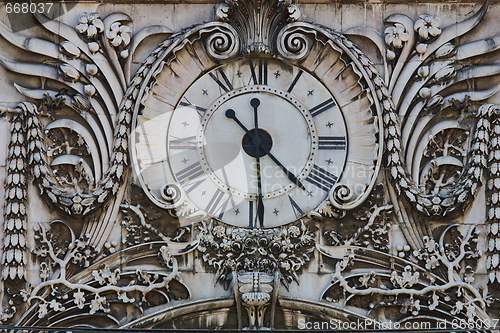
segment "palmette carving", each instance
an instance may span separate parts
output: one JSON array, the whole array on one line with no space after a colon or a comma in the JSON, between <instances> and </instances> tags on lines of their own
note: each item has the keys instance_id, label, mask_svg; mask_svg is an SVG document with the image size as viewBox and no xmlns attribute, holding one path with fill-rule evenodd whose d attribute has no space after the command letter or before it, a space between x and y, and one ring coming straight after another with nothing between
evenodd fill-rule
<instances>
[{"instance_id":1,"label":"palmette carving","mask_svg":"<svg viewBox=\"0 0 500 333\"><path fill-rule=\"evenodd\" d=\"M241 52L245 54L271 54L274 52L272 44L272 39L276 31L288 21L297 21L300 17L300 10L296 5L292 4L290 0L274 0L270 1L252 0L247 1L231 0L218 7L216 14L217 19L231 23L238 30L238 36L241 40Z\"/></svg>"}]
</instances>

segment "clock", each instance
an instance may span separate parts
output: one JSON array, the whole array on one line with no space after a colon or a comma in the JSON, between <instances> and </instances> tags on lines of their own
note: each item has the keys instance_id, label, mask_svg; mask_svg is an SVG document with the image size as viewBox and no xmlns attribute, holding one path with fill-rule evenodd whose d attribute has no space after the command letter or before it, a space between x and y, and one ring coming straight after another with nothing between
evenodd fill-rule
<instances>
[{"instance_id":1,"label":"clock","mask_svg":"<svg viewBox=\"0 0 500 333\"><path fill-rule=\"evenodd\" d=\"M320 81L298 67L273 59L246 58L216 68L201 76L187 89L178 102L168 127L168 160L176 181L183 189L190 201L214 218L230 224L251 227L272 227L297 220L316 208L326 198L342 172L346 159L347 134L342 114L334 98Z\"/></svg>"},{"instance_id":2,"label":"clock","mask_svg":"<svg viewBox=\"0 0 500 333\"><path fill-rule=\"evenodd\" d=\"M182 226L209 217L234 226L256 228L271 228L295 221L318 209L326 199L338 209L350 209L363 201L374 181L375 161L380 160L378 125L373 109L373 97L362 83L362 76L349 59L341 56L340 50L327 45L312 52L299 63L265 56L246 56L219 61L208 55L204 44L198 40L191 44L186 44L168 60L158 60L138 94L132 124L134 131L131 136L131 155L136 179L150 199L160 207L175 211Z\"/></svg>"}]
</instances>

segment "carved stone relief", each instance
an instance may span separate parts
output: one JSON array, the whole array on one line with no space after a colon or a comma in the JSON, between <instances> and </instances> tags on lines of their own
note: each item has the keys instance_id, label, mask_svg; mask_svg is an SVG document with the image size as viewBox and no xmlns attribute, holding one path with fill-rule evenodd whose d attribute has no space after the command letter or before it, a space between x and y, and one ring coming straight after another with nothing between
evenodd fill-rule
<instances>
[{"instance_id":1,"label":"carved stone relief","mask_svg":"<svg viewBox=\"0 0 500 333\"><path fill-rule=\"evenodd\" d=\"M500 7L497 3L475 5L470 13L452 22L437 11L398 13L388 3L382 21L348 28L321 25L322 16L307 4L295 4L288 0L231 0L211 6L213 16L193 22L181 15L182 28L171 29L134 16L125 5L122 13L76 6L81 12L76 21L68 17L49 19L40 13L32 15L38 26L32 31L15 32L6 23L0 23L1 44L7 46L0 54L6 88L18 92L15 103L0 100L1 123L10 126L8 142L2 142L7 163L1 168L4 193L1 283L4 287L1 322L8 325L108 328L298 328L300 320L319 322L329 318L348 323L357 318L395 326L416 322L477 324L486 329L498 319L500 271L500 148L498 37L480 28ZM155 4L149 9L138 4L137 12L173 5ZM51 213L48 221L32 213L37 210ZM327 15L335 16L334 4L324 4ZM178 4L187 11L205 4ZM32 207L40 197L48 205ZM30 57L20 59L12 49Z\"/></svg>"}]
</instances>

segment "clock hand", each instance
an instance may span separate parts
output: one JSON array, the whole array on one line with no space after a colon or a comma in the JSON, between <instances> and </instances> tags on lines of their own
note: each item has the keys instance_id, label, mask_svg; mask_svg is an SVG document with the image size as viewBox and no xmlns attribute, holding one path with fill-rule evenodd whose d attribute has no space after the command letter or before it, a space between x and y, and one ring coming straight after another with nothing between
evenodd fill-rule
<instances>
[{"instance_id":1,"label":"clock hand","mask_svg":"<svg viewBox=\"0 0 500 333\"><path fill-rule=\"evenodd\" d=\"M306 189L303 184L299 181L295 175L288 170L286 168L283 164L282 165L271 152L266 153L273 161L275 163L280 167L287 176L290 181L298 186L303 190L307 190ZM253 133L252 133L241 123L237 117L236 118L235 111L232 109L228 109L225 114L227 118L233 119L245 132L252 136L253 139Z\"/></svg>"},{"instance_id":2,"label":"clock hand","mask_svg":"<svg viewBox=\"0 0 500 333\"><path fill-rule=\"evenodd\" d=\"M263 227L264 223L264 206L262 198L262 183L261 179L260 156L260 144L258 122L258 113L257 109L260 104L260 100L256 98L253 98L250 103L254 110L254 118L255 126L254 137L252 141L254 143L256 150L256 154L255 158L256 158L257 169L258 189L257 217L260 223L260 227Z\"/></svg>"},{"instance_id":3,"label":"clock hand","mask_svg":"<svg viewBox=\"0 0 500 333\"><path fill-rule=\"evenodd\" d=\"M236 118L235 111L232 109L227 109L225 113L226 117L232 119L247 133L253 137L253 135L246 127L246 126L241 123L237 117Z\"/></svg>"},{"instance_id":4,"label":"clock hand","mask_svg":"<svg viewBox=\"0 0 500 333\"><path fill-rule=\"evenodd\" d=\"M274 155L269 152L267 155L280 167L287 176L289 180L293 183L294 183L300 188L305 191L306 191L306 189L302 183L298 180L294 174L287 170L285 166L280 163L275 157Z\"/></svg>"}]
</instances>

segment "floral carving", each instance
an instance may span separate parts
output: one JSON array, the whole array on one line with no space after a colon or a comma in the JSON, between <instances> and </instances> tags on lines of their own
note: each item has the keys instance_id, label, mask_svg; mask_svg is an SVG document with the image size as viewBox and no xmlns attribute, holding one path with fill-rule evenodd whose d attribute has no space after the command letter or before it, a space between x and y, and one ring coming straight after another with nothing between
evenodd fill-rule
<instances>
[{"instance_id":1,"label":"floral carving","mask_svg":"<svg viewBox=\"0 0 500 333\"><path fill-rule=\"evenodd\" d=\"M85 34L87 38L91 39L95 39L98 35L104 31L104 25L101 19L99 14L95 13L84 13L79 17L79 22L76 26L76 31L81 34Z\"/></svg>"},{"instance_id":2,"label":"floral carving","mask_svg":"<svg viewBox=\"0 0 500 333\"><path fill-rule=\"evenodd\" d=\"M409 35L406 31L406 28L401 24L397 23L393 26L387 27L385 30L385 43L390 46L395 47L393 48L399 49L403 48L404 44L409 40Z\"/></svg>"},{"instance_id":3,"label":"floral carving","mask_svg":"<svg viewBox=\"0 0 500 333\"><path fill-rule=\"evenodd\" d=\"M118 47L122 45L124 46L128 46L131 40L131 35L132 31L130 27L123 25L118 22L114 22L106 32L106 36L110 41L110 42L114 47Z\"/></svg>"},{"instance_id":4,"label":"floral carving","mask_svg":"<svg viewBox=\"0 0 500 333\"><path fill-rule=\"evenodd\" d=\"M371 244L375 249L388 252L389 238L388 232L390 228L390 220L389 216L392 212L393 205L384 204L383 184L377 184L370 196L362 208L353 213L353 217L361 221L366 221L366 224L358 228L353 232L348 230L351 226L350 222L348 225L341 223L338 230L328 230L324 233L331 244L337 246L358 246L367 247Z\"/></svg>"},{"instance_id":5,"label":"floral carving","mask_svg":"<svg viewBox=\"0 0 500 333\"><path fill-rule=\"evenodd\" d=\"M166 247L162 248L159 253L166 265L171 271L168 275L163 277L158 274L151 274L146 271L138 269L135 273L135 279L131 280L130 273L123 272L120 268L111 268L104 264L98 269L91 269L91 275L93 279L88 283L81 283L73 281L67 278L70 263L85 267L89 267L97 253L94 247L89 244L88 238L80 238L70 242L65 241L61 242L56 233L41 224L35 232L38 245L32 252L39 258L43 260L41 264L45 265L49 264L55 274L33 288L21 290L19 295L29 304L38 300L38 318L45 318L51 311L56 312L64 311L69 306L68 302L75 304L80 310L88 306L88 314L94 314L98 311L110 312L110 300L126 303L143 302L148 302L146 296L156 290L167 290L171 281L179 276L176 258L170 255ZM41 292L46 290L50 291L49 296L43 298L39 296Z\"/></svg>"},{"instance_id":6,"label":"floral carving","mask_svg":"<svg viewBox=\"0 0 500 333\"><path fill-rule=\"evenodd\" d=\"M469 321L480 316L480 309L485 309L487 301L477 288L471 285L474 273L473 267L468 264L472 260L477 261L482 254L476 249L477 241L477 233L474 226L469 227L465 232L459 230L459 225L452 225L445 230L437 242L430 238L426 238L425 247L419 250L415 250L413 254L426 268L420 267L405 261L392 263L390 267L401 267L400 264L406 263L402 268L396 269L392 268L387 272L378 272L372 271L362 274L352 272L344 275L357 259L357 255L345 256L336 263L335 271L332 275L332 286L323 294L323 298L330 302L339 302L343 300L350 305L373 308L395 305L399 306L402 317L410 314L416 317L420 312L426 298L429 309L434 310L443 303L453 307L451 314L457 318L464 318ZM446 275L444 279L428 273L433 272L438 273L441 266L445 267ZM328 251L322 250L323 254L328 255ZM361 262L367 258L360 258Z\"/></svg>"},{"instance_id":7,"label":"floral carving","mask_svg":"<svg viewBox=\"0 0 500 333\"><path fill-rule=\"evenodd\" d=\"M427 40L431 39L433 37L439 36L441 33L441 22L439 18L434 16L428 15L421 15L417 21L415 22L414 29L419 35L422 39Z\"/></svg>"},{"instance_id":8,"label":"floral carving","mask_svg":"<svg viewBox=\"0 0 500 333\"><path fill-rule=\"evenodd\" d=\"M292 281L298 282L298 273L309 261L314 249L315 234L304 223L271 229L246 229L227 226L211 220L208 224L203 221L199 227L199 242L198 250L203 253L202 257L204 261L217 270L217 279L227 288L232 278L232 271L274 273L276 271L281 271L281 281L287 289Z\"/></svg>"}]
</instances>

